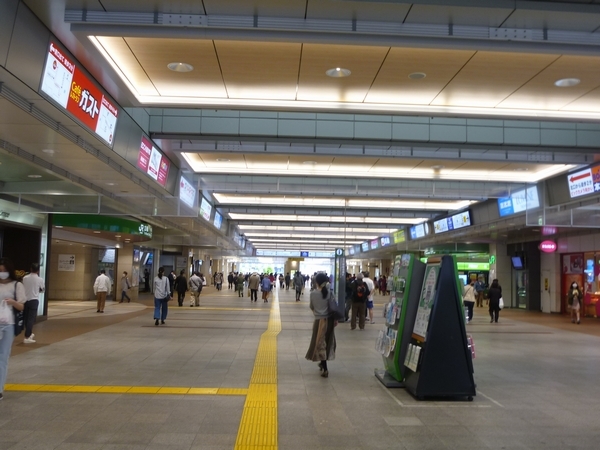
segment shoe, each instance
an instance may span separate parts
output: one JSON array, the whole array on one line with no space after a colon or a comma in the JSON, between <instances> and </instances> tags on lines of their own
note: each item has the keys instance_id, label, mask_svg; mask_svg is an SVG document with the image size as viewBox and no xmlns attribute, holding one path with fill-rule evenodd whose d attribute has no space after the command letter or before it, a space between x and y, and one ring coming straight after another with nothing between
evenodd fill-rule
<instances>
[{"instance_id":1,"label":"shoe","mask_svg":"<svg viewBox=\"0 0 600 450\"><path fill-rule=\"evenodd\" d=\"M35 334L33 332L30 336L30 339L34 339L35 338Z\"/></svg>"},{"instance_id":2,"label":"shoe","mask_svg":"<svg viewBox=\"0 0 600 450\"><path fill-rule=\"evenodd\" d=\"M100 311L100 313L104 313L104 311Z\"/></svg>"},{"instance_id":3,"label":"shoe","mask_svg":"<svg viewBox=\"0 0 600 450\"><path fill-rule=\"evenodd\" d=\"M324 369L321 361L320 363L319 361L318 366L320 370L321 371L325 370Z\"/></svg>"},{"instance_id":4,"label":"shoe","mask_svg":"<svg viewBox=\"0 0 600 450\"><path fill-rule=\"evenodd\" d=\"M158 326L159 324L159 319L155 319L155 326Z\"/></svg>"},{"instance_id":5,"label":"shoe","mask_svg":"<svg viewBox=\"0 0 600 450\"><path fill-rule=\"evenodd\" d=\"M3 398L3 394L1 392L0 394L0 400L4 399Z\"/></svg>"},{"instance_id":6,"label":"shoe","mask_svg":"<svg viewBox=\"0 0 600 450\"><path fill-rule=\"evenodd\" d=\"M371 322L370 320L370 324L374 324L376 323L372 320Z\"/></svg>"},{"instance_id":7,"label":"shoe","mask_svg":"<svg viewBox=\"0 0 600 450\"><path fill-rule=\"evenodd\" d=\"M490 320L490 323L493 323L493 320Z\"/></svg>"},{"instance_id":8,"label":"shoe","mask_svg":"<svg viewBox=\"0 0 600 450\"><path fill-rule=\"evenodd\" d=\"M321 377L327 378L328 376L328 370L324 370L321 374Z\"/></svg>"},{"instance_id":9,"label":"shoe","mask_svg":"<svg viewBox=\"0 0 600 450\"><path fill-rule=\"evenodd\" d=\"M577 324L580 324L580 321L578 319Z\"/></svg>"},{"instance_id":10,"label":"shoe","mask_svg":"<svg viewBox=\"0 0 600 450\"><path fill-rule=\"evenodd\" d=\"M131 300L130 299L126 302L129 303L130 303Z\"/></svg>"},{"instance_id":11,"label":"shoe","mask_svg":"<svg viewBox=\"0 0 600 450\"><path fill-rule=\"evenodd\" d=\"M118 303L123 303L123 300L122 300Z\"/></svg>"},{"instance_id":12,"label":"shoe","mask_svg":"<svg viewBox=\"0 0 600 450\"><path fill-rule=\"evenodd\" d=\"M161 324L164 325L165 323L164 319L162 322L161 320Z\"/></svg>"},{"instance_id":13,"label":"shoe","mask_svg":"<svg viewBox=\"0 0 600 450\"><path fill-rule=\"evenodd\" d=\"M100 310L97 310L97 313L100 313Z\"/></svg>"},{"instance_id":14,"label":"shoe","mask_svg":"<svg viewBox=\"0 0 600 450\"><path fill-rule=\"evenodd\" d=\"M30 337L31 338L25 338L23 342L26 344L35 343L36 343L36 341Z\"/></svg>"}]
</instances>

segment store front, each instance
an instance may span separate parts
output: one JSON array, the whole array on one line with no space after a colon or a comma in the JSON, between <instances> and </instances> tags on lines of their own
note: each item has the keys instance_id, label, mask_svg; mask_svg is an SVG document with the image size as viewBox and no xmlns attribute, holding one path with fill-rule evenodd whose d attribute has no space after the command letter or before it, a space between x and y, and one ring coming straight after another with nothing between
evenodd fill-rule
<instances>
[{"instance_id":1,"label":"store front","mask_svg":"<svg viewBox=\"0 0 600 450\"><path fill-rule=\"evenodd\" d=\"M561 254L561 264L562 268L561 285L561 313L569 313L568 302L568 290L574 281L581 287L584 296L583 315L589 317L600 317L600 251L591 251L593 252Z\"/></svg>"}]
</instances>

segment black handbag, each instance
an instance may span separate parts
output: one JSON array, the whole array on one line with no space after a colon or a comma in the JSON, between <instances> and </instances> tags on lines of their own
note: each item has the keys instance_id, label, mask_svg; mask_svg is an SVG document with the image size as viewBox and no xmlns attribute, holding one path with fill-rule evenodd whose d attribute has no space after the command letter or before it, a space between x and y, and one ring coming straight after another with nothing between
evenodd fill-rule
<instances>
[{"instance_id":1,"label":"black handbag","mask_svg":"<svg viewBox=\"0 0 600 450\"><path fill-rule=\"evenodd\" d=\"M20 311L13 307L14 319L14 335L16 336L20 335L23 331L24 327L24 318L23 311Z\"/></svg>"}]
</instances>

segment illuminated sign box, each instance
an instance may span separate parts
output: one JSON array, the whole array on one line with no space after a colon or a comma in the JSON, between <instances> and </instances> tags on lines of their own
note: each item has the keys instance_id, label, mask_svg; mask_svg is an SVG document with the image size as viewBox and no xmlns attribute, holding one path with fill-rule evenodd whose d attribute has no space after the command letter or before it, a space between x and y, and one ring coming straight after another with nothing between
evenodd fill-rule
<instances>
[{"instance_id":1,"label":"illuminated sign box","mask_svg":"<svg viewBox=\"0 0 600 450\"><path fill-rule=\"evenodd\" d=\"M222 216L216 210L214 219L213 224L217 229L220 229L222 224Z\"/></svg>"},{"instance_id":2,"label":"illuminated sign box","mask_svg":"<svg viewBox=\"0 0 600 450\"><path fill-rule=\"evenodd\" d=\"M533 186L526 189L513 192L510 197L499 198L498 203L499 215L502 217L522 212L528 209L538 208L540 206L537 186Z\"/></svg>"},{"instance_id":3,"label":"illuminated sign box","mask_svg":"<svg viewBox=\"0 0 600 450\"><path fill-rule=\"evenodd\" d=\"M567 176L570 197L573 198L595 193L596 192L600 192L600 165L591 167L578 172L572 173Z\"/></svg>"},{"instance_id":4,"label":"illuminated sign box","mask_svg":"<svg viewBox=\"0 0 600 450\"><path fill-rule=\"evenodd\" d=\"M55 42L51 41L49 47L40 85L40 92L59 105L85 127L107 144L112 148L119 111L118 107L104 93L96 82L86 75L77 65L74 58L68 56L66 51L59 48Z\"/></svg>"},{"instance_id":5,"label":"illuminated sign box","mask_svg":"<svg viewBox=\"0 0 600 450\"><path fill-rule=\"evenodd\" d=\"M180 188L179 193L179 197L181 201L191 208L195 207L196 197L196 188L186 179L182 176L180 180L179 186Z\"/></svg>"},{"instance_id":6,"label":"illuminated sign box","mask_svg":"<svg viewBox=\"0 0 600 450\"><path fill-rule=\"evenodd\" d=\"M440 220L434 221L434 233L438 234L470 226L471 222L470 211L467 210L462 212Z\"/></svg>"},{"instance_id":7,"label":"illuminated sign box","mask_svg":"<svg viewBox=\"0 0 600 450\"><path fill-rule=\"evenodd\" d=\"M211 214L212 210L212 205L205 199L207 198L202 197L202 199L199 212L200 216L204 218L205 220L210 221Z\"/></svg>"},{"instance_id":8,"label":"illuminated sign box","mask_svg":"<svg viewBox=\"0 0 600 450\"><path fill-rule=\"evenodd\" d=\"M380 238L380 243L381 247L383 247L391 244L391 241L389 236L385 236Z\"/></svg>"},{"instance_id":9,"label":"illuminated sign box","mask_svg":"<svg viewBox=\"0 0 600 450\"><path fill-rule=\"evenodd\" d=\"M429 227L428 223L423 223L410 227L409 231L411 240L413 240L425 237L429 232Z\"/></svg>"},{"instance_id":10,"label":"illuminated sign box","mask_svg":"<svg viewBox=\"0 0 600 450\"><path fill-rule=\"evenodd\" d=\"M154 146L149 138L142 136L138 156L137 167L148 175L162 186L166 186L170 163L166 157Z\"/></svg>"},{"instance_id":11,"label":"illuminated sign box","mask_svg":"<svg viewBox=\"0 0 600 450\"><path fill-rule=\"evenodd\" d=\"M370 249L373 250L378 249L379 247L379 240L377 239L370 241Z\"/></svg>"},{"instance_id":12,"label":"illuminated sign box","mask_svg":"<svg viewBox=\"0 0 600 450\"><path fill-rule=\"evenodd\" d=\"M369 242L364 242L361 244L361 248L362 252L367 252L369 249Z\"/></svg>"}]
</instances>

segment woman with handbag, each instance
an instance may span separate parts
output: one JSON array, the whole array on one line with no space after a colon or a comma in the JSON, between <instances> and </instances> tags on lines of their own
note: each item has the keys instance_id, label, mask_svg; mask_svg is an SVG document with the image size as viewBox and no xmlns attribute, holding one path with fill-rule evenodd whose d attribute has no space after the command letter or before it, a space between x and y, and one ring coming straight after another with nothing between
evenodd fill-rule
<instances>
[{"instance_id":1,"label":"woman with handbag","mask_svg":"<svg viewBox=\"0 0 600 450\"><path fill-rule=\"evenodd\" d=\"M306 356L306 360L319 361L318 367L321 371L321 377L328 377L328 371L327 360L335 360L336 341L334 329L338 322L335 317L337 312L336 304L333 294L329 288L329 277L324 273L318 273L315 278L317 289L312 291L310 295L310 308L313 312L314 316L314 321L311 341Z\"/></svg>"},{"instance_id":2,"label":"woman with handbag","mask_svg":"<svg viewBox=\"0 0 600 450\"><path fill-rule=\"evenodd\" d=\"M498 322L499 313L501 308L500 305L500 300L502 297L502 289L499 284L497 279L494 279L488 291L489 309L489 313L491 318L490 323L494 322Z\"/></svg>"},{"instance_id":3,"label":"woman with handbag","mask_svg":"<svg viewBox=\"0 0 600 450\"><path fill-rule=\"evenodd\" d=\"M168 301L172 300L170 286L168 277L164 276L164 268L160 267L157 275L154 280L154 299L155 309L154 313L155 325L158 326L160 321L164 326L168 311Z\"/></svg>"},{"instance_id":4,"label":"woman with handbag","mask_svg":"<svg viewBox=\"0 0 600 450\"><path fill-rule=\"evenodd\" d=\"M580 313L582 302L583 294L577 282L573 282L569 288L568 297L568 303L571 309L571 322L574 323L580 324Z\"/></svg>"},{"instance_id":5,"label":"woman with handbag","mask_svg":"<svg viewBox=\"0 0 600 450\"><path fill-rule=\"evenodd\" d=\"M23 284L17 281L15 274L13 263L7 258L1 258L0 261L0 401L3 397L3 392L6 381L8 370L8 362L15 334L18 334L15 325L15 316L17 311L23 311L26 300L25 292Z\"/></svg>"},{"instance_id":6,"label":"woman with handbag","mask_svg":"<svg viewBox=\"0 0 600 450\"><path fill-rule=\"evenodd\" d=\"M466 285L463 289L463 302L467 310L467 323L471 322L473 318L473 310L475 302L474 280L471 280L469 284Z\"/></svg>"}]
</instances>

